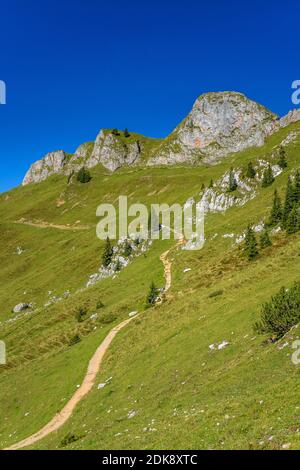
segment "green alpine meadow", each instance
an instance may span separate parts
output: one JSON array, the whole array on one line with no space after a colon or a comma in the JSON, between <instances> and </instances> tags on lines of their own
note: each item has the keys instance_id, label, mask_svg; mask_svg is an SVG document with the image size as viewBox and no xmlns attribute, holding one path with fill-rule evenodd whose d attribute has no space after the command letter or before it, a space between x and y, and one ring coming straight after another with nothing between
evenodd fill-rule
<instances>
[{"instance_id":1,"label":"green alpine meadow","mask_svg":"<svg viewBox=\"0 0 300 470\"><path fill-rule=\"evenodd\" d=\"M53 150L31 165L21 185L0 195L0 339L6 350L0 369L0 448L4 449L117 450L212 449L279 450L300 448L300 275L300 112L296 109L283 118L237 92L214 92L200 95L185 119L165 138L149 138L127 129L102 129L92 142L80 144L73 154L63 150ZM128 205L143 204L149 211L149 235L151 231L151 204L199 206L204 213L204 245L199 249L183 236L175 238L172 216L169 239L133 236L98 239L96 229L98 223L97 206L110 203L118 211L119 196L127 196ZM162 232L161 219L157 231Z\"/></svg>"}]
</instances>

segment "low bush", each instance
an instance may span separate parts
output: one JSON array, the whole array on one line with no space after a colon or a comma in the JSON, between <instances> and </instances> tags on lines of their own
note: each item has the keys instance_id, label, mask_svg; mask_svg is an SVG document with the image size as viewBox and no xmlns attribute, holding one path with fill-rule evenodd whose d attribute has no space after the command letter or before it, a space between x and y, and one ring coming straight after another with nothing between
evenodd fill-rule
<instances>
[{"instance_id":1,"label":"low bush","mask_svg":"<svg viewBox=\"0 0 300 470\"><path fill-rule=\"evenodd\" d=\"M211 293L210 293L208 297L211 298L212 298L223 295L223 290L218 290L216 291L215 291Z\"/></svg>"},{"instance_id":2,"label":"low bush","mask_svg":"<svg viewBox=\"0 0 300 470\"><path fill-rule=\"evenodd\" d=\"M60 445L60 447L65 447L69 445L69 444L74 442L80 439L76 434L69 433L61 440Z\"/></svg>"},{"instance_id":3,"label":"low bush","mask_svg":"<svg viewBox=\"0 0 300 470\"><path fill-rule=\"evenodd\" d=\"M261 317L260 321L255 324L254 327L255 332L262 334L269 334L267 333L275 334L276 338L282 337L289 329L300 321L300 282L297 282L289 289L282 287L277 294L272 297L270 301L266 303L262 306Z\"/></svg>"},{"instance_id":4,"label":"low bush","mask_svg":"<svg viewBox=\"0 0 300 470\"><path fill-rule=\"evenodd\" d=\"M70 339L69 344L69 346L71 346L76 344L80 342L81 340L80 336L77 334L76 334Z\"/></svg>"},{"instance_id":5,"label":"low bush","mask_svg":"<svg viewBox=\"0 0 300 470\"><path fill-rule=\"evenodd\" d=\"M87 308L82 306L76 310L75 317L76 318L78 322L83 322L88 312Z\"/></svg>"}]
</instances>

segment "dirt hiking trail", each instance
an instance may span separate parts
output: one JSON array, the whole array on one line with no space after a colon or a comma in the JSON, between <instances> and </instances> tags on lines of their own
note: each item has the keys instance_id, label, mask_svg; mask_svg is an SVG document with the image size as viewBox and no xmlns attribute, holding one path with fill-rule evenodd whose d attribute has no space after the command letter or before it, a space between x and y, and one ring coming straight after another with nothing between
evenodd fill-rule
<instances>
[{"instance_id":1,"label":"dirt hiking trail","mask_svg":"<svg viewBox=\"0 0 300 470\"><path fill-rule=\"evenodd\" d=\"M95 383L95 380L98 373L104 356L112 341L119 331L139 315L135 315L135 317L129 318L122 322L110 331L97 349L89 363L87 371L81 386L74 394L62 410L54 416L54 418L40 430L36 433L4 450L15 450L30 446L48 435L54 431L58 430L71 416L76 406L91 390Z\"/></svg>"}]
</instances>

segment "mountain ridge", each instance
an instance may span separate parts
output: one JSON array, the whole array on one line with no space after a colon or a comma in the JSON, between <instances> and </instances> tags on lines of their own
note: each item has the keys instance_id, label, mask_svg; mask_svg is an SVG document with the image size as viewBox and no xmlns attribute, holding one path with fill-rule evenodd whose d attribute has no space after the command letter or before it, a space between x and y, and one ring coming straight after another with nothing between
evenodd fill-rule
<instances>
[{"instance_id":1,"label":"mountain ridge","mask_svg":"<svg viewBox=\"0 0 300 470\"><path fill-rule=\"evenodd\" d=\"M82 166L92 168L100 164L112 173L123 166L142 165L150 166L182 164L216 164L221 159L230 154L252 147L259 147L264 144L266 137L293 122L300 120L300 110L296 109L281 118L260 104L253 101L240 92L225 91L206 93L197 98L191 111L177 127L165 139L156 139L133 133L125 133L115 129L101 129L94 142L87 142L80 145L73 155L67 154L63 149L48 153L41 159L31 165L23 180L22 185L43 181L53 174L62 173L69 175L77 171Z\"/></svg>"}]
</instances>

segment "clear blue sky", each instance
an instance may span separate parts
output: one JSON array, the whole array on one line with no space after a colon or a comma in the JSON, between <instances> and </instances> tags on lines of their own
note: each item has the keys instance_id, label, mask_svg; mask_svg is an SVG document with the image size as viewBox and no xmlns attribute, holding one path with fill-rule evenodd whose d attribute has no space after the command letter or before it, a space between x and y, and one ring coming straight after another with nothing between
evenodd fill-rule
<instances>
[{"instance_id":1,"label":"clear blue sky","mask_svg":"<svg viewBox=\"0 0 300 470\"><path fill-rule=\"evenodd\" d=\"M0 105L0 155L1 161L0 192L18 185L30 164L49 151L61 148L72 153L81 142L94 139L101 127L127 128L151 136L166 136L188 112L197 96L206 91L234 90L243 92L281 115L293 107L291 100L291 81L300 79L299 60L299 22L300 4L298 0L216 0L212 1L190 0L116 0L112 1L92 0L7 0L1 2L1 17L0 38L1 42L0 79L7 83L7 105Z\"/></svg>"}]
</instances>

